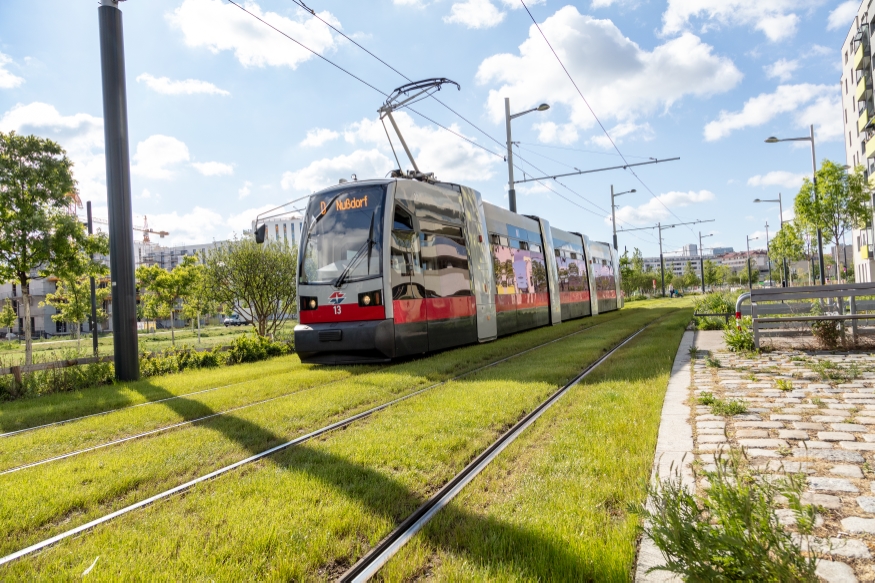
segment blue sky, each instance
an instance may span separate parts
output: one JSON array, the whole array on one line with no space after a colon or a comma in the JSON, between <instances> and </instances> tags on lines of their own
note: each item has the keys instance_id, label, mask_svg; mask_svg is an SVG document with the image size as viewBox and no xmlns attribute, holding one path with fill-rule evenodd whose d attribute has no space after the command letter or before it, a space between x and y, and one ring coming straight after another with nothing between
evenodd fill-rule
<instances>
[{"instance_id":1,"label":"blue sky","mask_svg":"<svg viewBox=\"0 0 875 583\"><path fill-rule=\"evenodd\" d=\"M840 50L859 3L818 0L594 0L590 2L532 1L526 2L603 125L629 162L680 156L680 161L641 167L635 173L620 170L518 186L518 211L543 216L555 226L610 241L610 184L618 191L638 190L619 198L618 226L628 228L700 219L717 219L714 223L665 230L664 248L668 252L697 241L698 231L716 234L705 243L744 249L745 235L762 235L778 223L777 204L753 204L751 200L784 194L786 219L803 176L811 173L808 145L764 144L765 136L804 136L815 123L818 159L844 160L839 86ZM376 113L384 98L223 0L130 0L123 3L135 222L147 214L151 227L171 231L170 243L199 243L240 233L258 212L357 174L358 178L382 176L395 165ZM487 201L506 206L507 169L501 155L504 141L503 97L517 112L547 101L552 108L513 120L518 164L530 175L623 164L517 0L312 0L308 6L411 79L442 76L460 83L461 92L447 86L438 96L498 143L430 99L415 109L492 151L475 147L412 113L398 116L421 169L478 189ZM0 4L0 131L35 133L58 140L71 154L83 199L92 199L98 216L106 216L97 2L3 0ZM387 93L406 81L288 0L258 0L244 4L278 28ZM659 252L654 231L620 234L620 249L638 247L648 256Z\"/></svg>"}]
</instances>

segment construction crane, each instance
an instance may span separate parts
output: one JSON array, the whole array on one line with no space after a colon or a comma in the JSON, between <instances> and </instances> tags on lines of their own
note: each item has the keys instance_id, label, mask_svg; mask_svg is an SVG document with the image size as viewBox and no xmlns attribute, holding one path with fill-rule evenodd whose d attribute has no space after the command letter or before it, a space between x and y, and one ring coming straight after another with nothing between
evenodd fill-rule
<instances>
[{"instance_id":1,"label":"construction crane","mask_svg":"<svg viewBox=\"0 0 875 583\"><path fill-rule=\"evenodd\" d=\"M149 234L155 234L162 238L169 235L169 232L165 231L159 231L149 228L147 216L144 216L143 226L141 227L134 226L133 231L139 231L143 233L143 244L151 244ZM107 224L108 226L108 221L100 218L91 218L94 223Z\"/></svg>"}]
</instances>

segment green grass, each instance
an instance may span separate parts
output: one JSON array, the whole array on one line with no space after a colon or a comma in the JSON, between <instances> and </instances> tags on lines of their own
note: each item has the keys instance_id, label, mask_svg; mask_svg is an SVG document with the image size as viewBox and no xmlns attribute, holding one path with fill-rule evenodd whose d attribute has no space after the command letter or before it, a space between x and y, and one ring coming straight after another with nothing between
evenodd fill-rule
<instances>
[{"instance_id":1,"label":"green grass","mask_svg":"<svg viewBox=\"0 0 875 583\"><path fill-rule=\"evenodd\" d=\"M140 577L147 564L150 577L173 579L210 578L331 578L339 573L522 414L604 352L602 347L615 342L666 310L632 309L603 318L616 322L564 340L438 388L310 444L285 451L167 501L113 522L86 536L67 541L42 554L12 564L2 577L76 577L100 554L101 560L89 577L108 579ZM247 418L246 412L216 421L217 427L196 427L154 440L150 447L124 447L128 455L115 457L109 452L77 460L78 466L23 478L27 471L9 475L3 486L9 497L0 501L0 528L8 534L2 544L6 553L194 476L225 463L256 449L264 449L284 432L291 435L319 425L436 380L442 367L454 371L514 346L514 351L572 331L575 322L564 327L543 329L486 344L443 353L424 360L424 370L403 372L417 362L333 384L324 390L300 393L283 408L276 406Z\"/></svg>"},{"instance_id":2,"label":"green grass","mask_svg":"<svg viewBox=\"0 0 875 583\"><path fill-rule=\"evenodd\" d=\"M447 352L421 360L406 362L325 386L316 391L299 391L289 397L163 433L0 477L6 495L0 499L0 529L8 535L0 544L0 552L7 552L147 497L309 431L414 390L538 344L597 324L620 319L626 313L613 313L598 318L569 322L566 326L545 328L490 343ZM135 415L164 406L178 410L184 407L189 415L200 416L212 414L213 409L189 399L179 399L158 405L129 411ZM292 386L279 375L262 382L268 385ZM99 426L106 417L76 422ZM314 367L317 373L337 371L340 367ZM50 432L59 428L47 428L39 432Z\"/></svg>"},{"instance_id":3,"label":"green grass","mask_svg":"<svg viewBox=\"0 0 875 583\"><path fill-rule=\"evenodd\" d=\"M639 521L634 509L645 500L665 389L679 341L690 315L685 311L645 331L561 399L469 485L390 561L377 578L392 581L416 579L499 581L628 581L634 565Z\"/></svg>"}]
</instances>

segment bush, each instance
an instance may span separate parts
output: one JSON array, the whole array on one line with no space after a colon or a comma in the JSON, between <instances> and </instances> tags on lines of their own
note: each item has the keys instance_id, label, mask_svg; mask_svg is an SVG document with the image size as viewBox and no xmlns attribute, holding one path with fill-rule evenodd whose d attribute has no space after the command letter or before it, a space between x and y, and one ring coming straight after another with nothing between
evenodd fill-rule
<instances>
[{"instance_id":1,"label":"bush","mask_svg":"<svg viewBox=\"0 0 875 583\"><path fill-rule=\"evenodd\" d=\"M816 321L811 324L812 333L826 349L834 349L844 340L841 327L839 321L833 320ZM811 315L824 315L824 311L819 302L813 302L811 310Z\"/></svg>"},{"instance_id":2,"label":"bush","mask_svg":"<svg viewBox=\"0 0 875 583\"><path fill-rule=\"evenodd\" d=\"M801 495L805 487L804 475L786 475L775 480L769 479L744 467L742 454L734 449L727 458L720 456L716 459L716 471L705 472L709 485L703 495L696 496L688 492L678 476L651 486L650 495L653 503L642 511L647 523L645 531L666 558L666 564L650 570L663 570L678 574L690 581L768 581L779 582L818 581L815 571L816 556L803 556L791 533L783 527L774 511L777 495L786 496L796 517L799 530L804 534L810 533L815 516L813 507L801 505Z\"/></svg>"},{"instance_id":3,"label":"bush","mask_svg":"<svg viewBox=\"0 0 875 583\"><path fill-rule=\"evenodd\" d=\"M694 304L695 313L735 313L735 299L732 294L725 292L712 292L697 299ZM725 318L721 317L695 317L694 322L699 330L720 330L724 328Z\"/></svg>"},{"instance_id":4,"label":"bush","mask_svg":"<svg viewBox=\"0 0 875 583\"><path fill-rule=\"evenodd\" d=\"M287 354L293 351L291 344L287 341L283 342L279 341L275 341L265 337L253 336L246 334L238 337L234 340L229 351L226 356L227 364L233 364L263 360L269 357Z\"/></svg>"},{"instance_id":5,"label":"bush","mask_svg":"<svg viewBox=\"0 0 875 583\"><path fill-rule=\"evenodd\" d=\"M99 385L112 384L114 377L114 365L110 362L99 362L90 364L39 371L22 375L21 386L15 388L13 375L6 375L0 376L0 399L5 401L26 398L30 398L53 393L75 391Z\"/></svg>"},{"instance_id":6,"label":"bush","mask_svg":"<svg viewBox=\"0 0 875 583\"><path fill-rule=\"evenodd\" d=\"M729 350L734 352L753 351L755 348L752 326L752 318L743 316L740 331L736 326L734 322L730 322L724 329L724 340Z\"/></svg>"},{"instance_id":7,"label":"bush","mask_svg":"<svg viewBox=\"0 0 875 583\"><path fill-rule=\"evenodd\" d=\"M205 352L199 352L192 348L186 346L169 350L159 353L145 353L140 356L140 370L141 376L146 377L181 372L185 370L215 367L225 363L225 357L216 349Z\"/></svg>"}]
</instances>

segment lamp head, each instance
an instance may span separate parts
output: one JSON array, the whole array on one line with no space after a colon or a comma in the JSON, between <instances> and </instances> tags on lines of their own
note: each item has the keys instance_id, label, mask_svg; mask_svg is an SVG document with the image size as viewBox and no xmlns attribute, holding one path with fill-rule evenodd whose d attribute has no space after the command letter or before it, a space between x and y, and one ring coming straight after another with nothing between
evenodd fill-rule
<instances>
[{"instance_id":1,"label":"lamp head","mask_svg":"<svg viewBox=\"0 0 875 583\"><path fill-rule=\"evenodd\" d=\"M753 200L754 203L758 203L762 202L762 200L758 198L757 198Z\"/></svg>"},{"instance_id":2,"label":"lamp head","mask_svg":"<svg viewBox=\"0 0 875 583\"><path fill-rule=\"evenodd\" d=\"M635 193L638 191L635 189L633 189L629 192L631 193Z\"/></svg>"},{"instance_id":3,"label":"lamp head","mask_svg":"<svg viewBox=\"0 0 875 583\"><path fill-rule=\"evenodd\" d=\"M545 103L541 103L537 108L538 111L545 111L549 109L550 107L550 105Z\"/></svg>"},{"instance_id":4,"label":"lamp head","mask_svg":"<svg viewBox=\"0 0 875 583\"><path fill-rule=\"evenodd\" d=\"M779 139L773 136L769 137L765 140L765 143L776 143L780 141Z\"/></svg>"}]
</instances>

